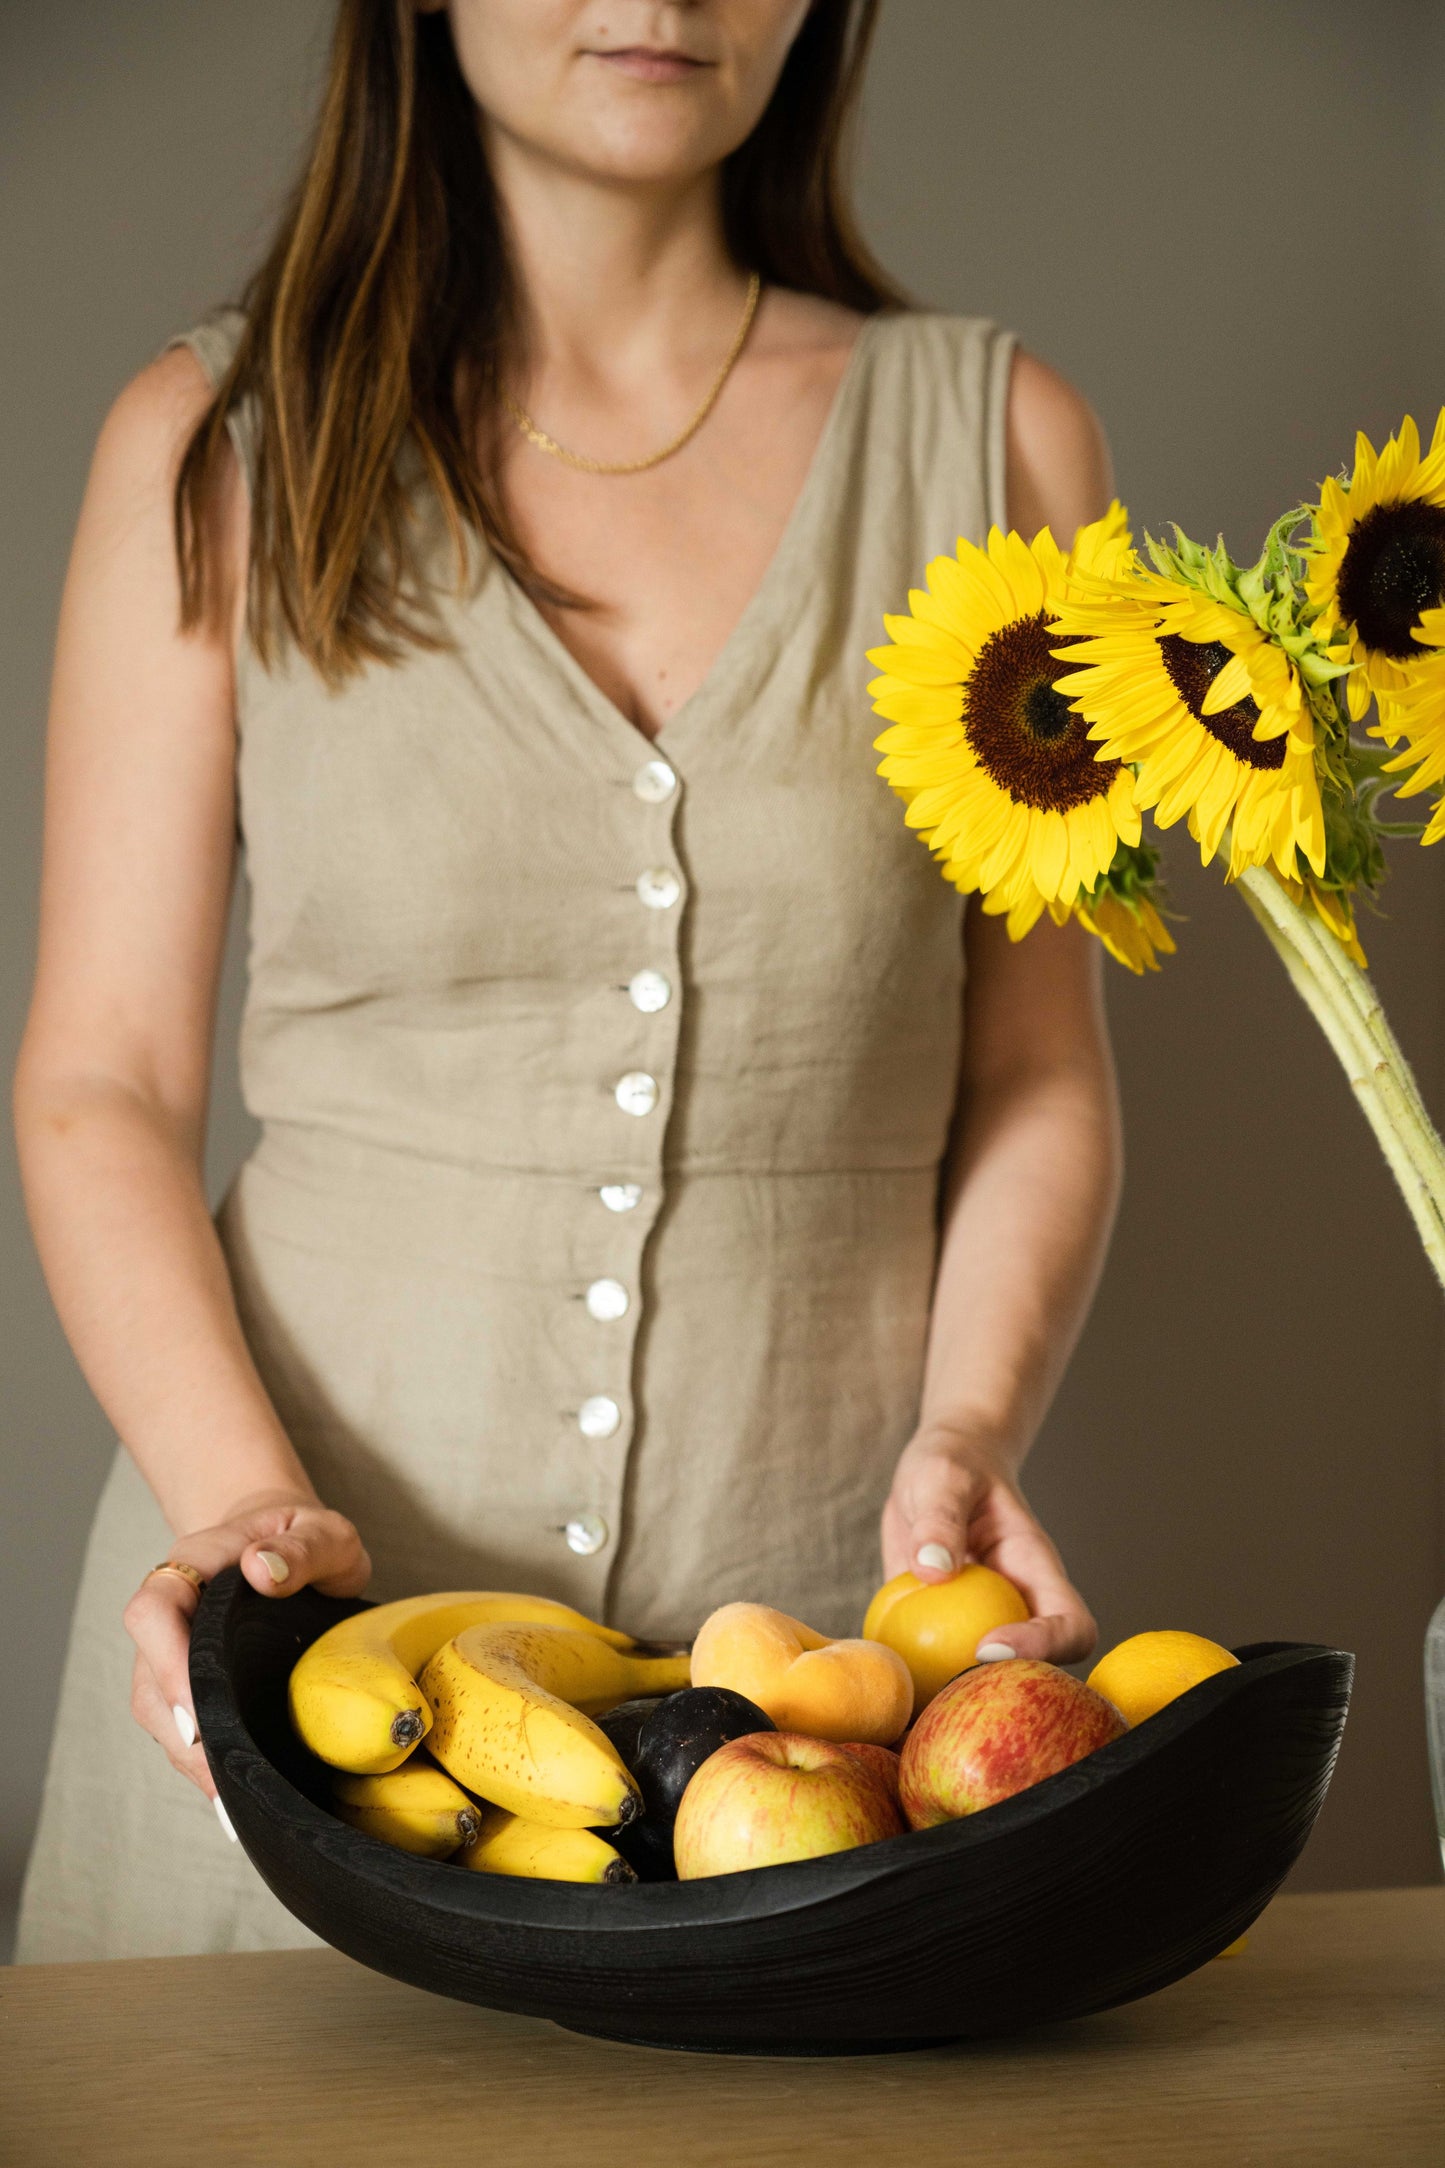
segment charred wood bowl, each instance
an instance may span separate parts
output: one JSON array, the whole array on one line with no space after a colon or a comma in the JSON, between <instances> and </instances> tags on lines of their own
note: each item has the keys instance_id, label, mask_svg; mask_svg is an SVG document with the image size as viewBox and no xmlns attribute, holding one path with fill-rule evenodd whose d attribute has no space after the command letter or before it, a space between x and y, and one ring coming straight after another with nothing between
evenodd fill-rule
<instances>
[{"instance_id":1,"label":"charred wood bowl","mask_svg":"<svg viewBox=\"0 0 1445 2168\"><path fill-rule=\"evenodd\" d=\"M361 1604L305 1592L265 1600L229 1568L207 1588L193 1627L191 1674L199 1728L220 1794L248 1856L285 1907L332 1946L378 1971L437 1993L634 2043L715 2052L802 2054L878 2051L995 2034L1102 2010L1165 1988L1216 1955L1257 1917L1303 1848L1326 1791L1347 1711L1354 1659L1321 1646L1262 1642L1239 1649L1240 1666L1204 1681L1145 1724L1016 1797L967 1819L819 1859L687 1882L609 1888L496 1877L405 1854L344 1824L327 1809L327 1774L289 1730L286 1679L302 1648Z\"/></svg>"}]
</instances>

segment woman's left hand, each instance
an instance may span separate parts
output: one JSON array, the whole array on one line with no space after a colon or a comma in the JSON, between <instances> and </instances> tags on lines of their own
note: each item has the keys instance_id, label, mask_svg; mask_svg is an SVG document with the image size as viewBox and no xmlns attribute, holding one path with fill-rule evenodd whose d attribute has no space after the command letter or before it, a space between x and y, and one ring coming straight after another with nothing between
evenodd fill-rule
<instances>
[{"instance_id":1,"label":"woman's left hand","mask_svg":"<svg viewBox=\"0 0 1445 2168\"><path fill-rule=\"evenodd\" d=\"M956 1432L935 1430L918 1431L901 1454L881 1523L885 1580L909 1569L925 1582L940 1582L969 1561L988 1565L1014 1583L1030 1606L1031 1620L989 1633L980 1650L1068 1664L1089 1655L1098 1637L1095 1621L1066 1573L1058 1551L1026 1503L1016 1481L993 1450Z\"/></svg>"}]
</instances>

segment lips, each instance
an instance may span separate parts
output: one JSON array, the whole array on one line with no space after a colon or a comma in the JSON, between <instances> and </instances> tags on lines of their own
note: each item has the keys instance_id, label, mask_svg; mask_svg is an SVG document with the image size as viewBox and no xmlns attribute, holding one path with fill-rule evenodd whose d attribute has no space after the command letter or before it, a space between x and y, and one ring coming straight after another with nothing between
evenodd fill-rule
<instances>
[{"instance_id":1,"label":"lips","mask_svg":"<svg viewBox=\"0 0 1445 2168\"><path fill-rule=\"evenodd\" d=\"M680 80L711 64L676 51L658 48L633 47L596 52L594 56L618 70L629 74L640 80L663 82Z\"/></svg>"}]
</instances>

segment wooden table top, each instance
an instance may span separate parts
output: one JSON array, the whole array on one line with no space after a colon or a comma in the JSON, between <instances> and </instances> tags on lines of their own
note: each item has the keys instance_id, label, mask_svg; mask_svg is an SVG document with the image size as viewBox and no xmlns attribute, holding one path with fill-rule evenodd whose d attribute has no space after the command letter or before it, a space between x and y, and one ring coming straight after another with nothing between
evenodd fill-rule
<instances>
[{"instance_id":1,"label":"wooden table top","mask_svg":"<svg viewBox=\"0 0 1445 2168\"><path fill-rule=\"evenodd\" d=\"M710 2057L600 2044L549 2025L433 1998L322 1950L0 1970L0 2163L18 2168L424 2168L517 2163L529 2168L796 2168L811 2162L906 2168L1217 2168L1441 2168L1445 2160L1445 1888L1280 1898L1251 1933L1246 1950L1139 2004L1001 2042L883 2056L813 2060Z\"/></svg>"}]
</instances>

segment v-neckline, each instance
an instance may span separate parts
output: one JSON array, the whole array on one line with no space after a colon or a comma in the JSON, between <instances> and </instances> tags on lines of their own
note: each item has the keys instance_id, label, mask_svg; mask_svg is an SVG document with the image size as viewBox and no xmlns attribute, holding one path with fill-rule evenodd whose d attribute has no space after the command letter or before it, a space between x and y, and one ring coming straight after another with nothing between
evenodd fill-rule
<instances>
[{"instance_id":1,"label":"v-neckline","mask_svg":"<svg viewBox=\"0 0 1445 2168\"><path fill-rule=\"evenodd\" d=\"M882 312L866 316L852 343L809 464L768 564L701 681L652 737L632 720L597 683L523 588L500 564L495 564L516 621L567 682L588 714L605 728L610 738L635 759L638 750L672 755L702 709L715 705L738 670L739 659L787 598L789 569L806 542L813 511L833 464L834 447L861 380L864 354Z\"/></svg>"}]
</instances>

